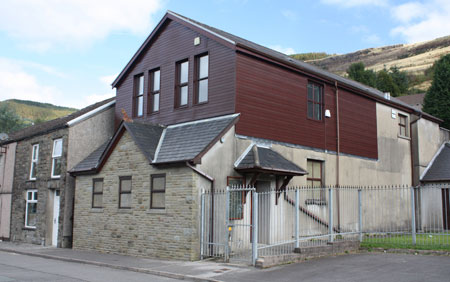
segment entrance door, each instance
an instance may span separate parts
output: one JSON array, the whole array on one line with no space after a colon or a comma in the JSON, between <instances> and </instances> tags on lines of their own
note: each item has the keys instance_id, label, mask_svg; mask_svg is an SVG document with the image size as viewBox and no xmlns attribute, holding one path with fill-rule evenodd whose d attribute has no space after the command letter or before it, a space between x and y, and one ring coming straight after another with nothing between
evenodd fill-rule
<instances>
[{"instance_id":1,"label":"entrance door","mask_svg":"<svg viewBox=\"0 0 450 282\"><path fill-rule=\"evenodd\" d=\"M256 191L258 194L258 243L263 244L270 244L270 208L271 200L270 185L270 181L256 181Z\"/></svg>"},{"instance_id":2,"label":"entrance door","mask_svg":"<svg viewBox=\"0 0 450 282\"><path fill-rule=\"evenodd\" d=\"M52 246L57 247L58 237L59 216L60 206L60 192L59 190L55 190L54 192L53 203L53 219L52 238Z\"/></svg>"},{"instance_id":3,"label":"entrance door","mask_svg":"<svg viewBox=\"0 0 450 282\"><path fill-rule=\"evenodd\" d=\"M449 204L450 198L450 189L448 188L446 189L442 189L442 197L443 217L443 225L445 230L449 230L450 228L450 202Z\"/></svg>"}]
</instances>

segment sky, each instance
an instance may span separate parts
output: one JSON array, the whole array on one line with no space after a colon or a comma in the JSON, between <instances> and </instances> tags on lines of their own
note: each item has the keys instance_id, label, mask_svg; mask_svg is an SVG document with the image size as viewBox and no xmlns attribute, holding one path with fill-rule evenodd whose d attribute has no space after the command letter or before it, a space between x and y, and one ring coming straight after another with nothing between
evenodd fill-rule
<instances>
[{"instance_id":1,"label":"sky","mask_svg":"<svg viewBox=\"0 0 450 282\"><path fill-rule=\"evenodd\" d=\"M287 54L311 52L322 52L341 54L372 47L425 41L450 34L450 0L431 0L425 1L393 0L211 0L64 0L3 0L0 12L0 101L12 98L50 103L57 105L80 108L115 95L115 89L111 89L111 84L166 12L170 10L201 22Z\"/></svg>"}]
</instances>

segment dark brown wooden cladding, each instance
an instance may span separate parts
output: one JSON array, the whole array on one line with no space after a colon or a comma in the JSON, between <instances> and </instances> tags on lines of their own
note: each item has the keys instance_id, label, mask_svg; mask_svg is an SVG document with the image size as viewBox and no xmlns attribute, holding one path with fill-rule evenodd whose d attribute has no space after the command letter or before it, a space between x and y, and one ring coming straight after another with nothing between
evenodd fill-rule
<instances>
[{"instance_id":1,"label":"dark brown wooden cladding","mask_svg":"<svg viewBox=\"0 0 450 282\"><path fill-rule=\"evenodd\" d=\"M144 114L142 118L134 118L135 121L143 120L166 125L181 122L234 113L235 73L235 51L220 44L178 23L169 20L157 37L143 53L138 61L130 70L117 89L116 114L116 119L120 121L123 117L122 108L126 111L128 116L132 117L133 87L133 77L140 73L144 73L144 87L145 91L144 100ZM194 57L205 52L209 53L209 80L208 103L199 105L193 105ZM188 107L174 109L175 71L176 62L189 57L189 86ZM161 76L160 113L147 114L147 101L149 70L160 68ZM194 47L194 40L196 36L200 37L200 44Z\"/></svg>"},{"instance_id":2,"label":"dark brown wooden cladding","mask_svg":"<svg viewBox=\"0 0 450 282\"><path fill-rule=\"evenodd\" d=\"M276 66L272 64L237 52L236 63L236 112L241 113L240 120L235 128L238 134L274 140L316 148L336 151L336 123L335 86L311 80L323 85L325 100L324 110L329 109L331 113L331 118L327 118L322 121L316 121L307 118L307 105L306 101L308 78L295 72ZM339 106L340 110L340 147L342 152L377 159L376 102L346 91L340 90Z\"/></svg>"}]
</instances>

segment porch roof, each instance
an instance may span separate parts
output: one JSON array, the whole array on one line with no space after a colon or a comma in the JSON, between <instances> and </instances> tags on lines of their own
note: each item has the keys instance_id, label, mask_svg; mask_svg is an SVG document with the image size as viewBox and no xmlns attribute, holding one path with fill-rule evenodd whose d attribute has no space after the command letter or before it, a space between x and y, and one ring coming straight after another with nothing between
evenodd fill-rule
<instances>
[{"instance_id":1,"label":"porch roof","mask_svg":"<svg viewBox=\"0 0 450 282\"><path fill-rule=\"evenodd\" d=\"M280 175L301 176L307 174L305 170L294 163L288 160L278 153L269 148L262 147L254 145L246 154L234 169L240 172L255 172L270 173Z\"/></svg>"},{"instance_id":2,"label":"porch roof","mask_svg":"<svg viewBox=\"0 0 450 282\"><path fill-rule=\"evenodd\" d=\"M421 181L426 182L437 182L450 181L450 142L448 142L443 144L424 172L424 174L421 179Z\"/></svg>"}]
</instances>

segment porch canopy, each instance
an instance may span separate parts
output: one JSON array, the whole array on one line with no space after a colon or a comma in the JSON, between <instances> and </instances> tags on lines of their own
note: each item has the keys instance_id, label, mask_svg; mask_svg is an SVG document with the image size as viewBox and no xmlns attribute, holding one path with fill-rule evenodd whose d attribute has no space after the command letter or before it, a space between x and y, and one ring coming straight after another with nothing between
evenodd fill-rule
<instances>
[{"instance_id":1,"label":"porch canopy","mask_svg":"<svg viewBox=\"0 0 450 282\"><path fill-rule=\"evenodd\" d=\"M298 166L294 163L288 160L282 156L278 153L269 148L263 147L257 145L253 145L238 163L235 168L235 170L241 173L265 173L278 175L285 176L302 176L308 173L304 169Z\"/></svg>"}]
</instances>

